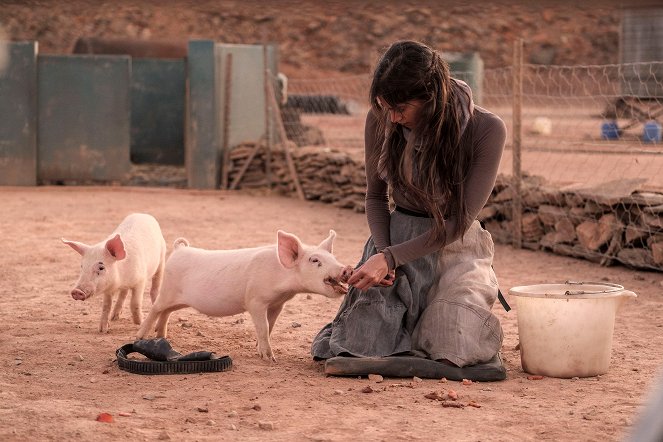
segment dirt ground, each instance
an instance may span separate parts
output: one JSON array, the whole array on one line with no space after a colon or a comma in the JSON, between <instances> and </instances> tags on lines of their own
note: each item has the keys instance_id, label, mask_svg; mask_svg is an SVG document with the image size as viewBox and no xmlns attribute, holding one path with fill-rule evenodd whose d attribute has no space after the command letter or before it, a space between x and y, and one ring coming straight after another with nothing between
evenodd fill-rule
<instances>
[{"instance_id":1,"label":"dirt ground","mask_svg":"<svg viewBox=\"0 0 663 442\"><path fill-rule=\"evenodd\" d=\"M337 232L336 255L344 263L355 264L368 233L364 215L322 204L283 197L235 192L115 187L0 188L0 231L7 247L0 257L0 348L2 352L0 376L0 440L312 440L316 441L373 440L544 441L574 440L591 441L622 440L634 424L663 364L663 304L661 274L634 271L621 267L603 268L585 261L496 245L495 266L503 292L516 285L573 280L609 281L619 283L640 295L617 314L610 372L593 378L532 380L521 370L515 309L507 313L498 305L494 306L506 332L502 352L509 373L506 382L465 384L449 381L386 378L381 384L364 378L325 377L322 365L311 360L309 350L313 335L334 316L340 301L301 293L286 305L271 337L278 363L270 364L256 357L254 326L247 314L224 318L210 318L186 308L171 317L170 342L181 353L205 349L233 357L233 371L192 375L142 376L119 370L114 350L133 339L137 328L131 321L127 306L107 335L97 332L101 306L100 297L74 302L69 293L78 275L79 256L59 241L61 237L92 243L102 240L128 212L149 212L159 220L170 251L174 238L184 235L194 245L206 248L237 248L273 243L277 228L291 231L308 243L318 243L333 227ZM447 408L425 397L426 393L456 390L462 403L475 402L481 407ZM111 413L114 423L96 422L99 413ZM143 309L146 314L151 303L146 292ZM369 384L374 392L361 392Z\"/></svg>"}]
</instances>

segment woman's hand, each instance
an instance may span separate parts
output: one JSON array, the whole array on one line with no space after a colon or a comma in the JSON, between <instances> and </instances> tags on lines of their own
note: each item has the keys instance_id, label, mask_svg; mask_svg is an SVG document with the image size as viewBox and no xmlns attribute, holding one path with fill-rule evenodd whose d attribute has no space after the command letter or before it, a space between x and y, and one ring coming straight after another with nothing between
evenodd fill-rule
<instances>
[{"instance_id":1,"label":"woman's hand","mask_svg":"<svg viewBox=\"0 0 663 442\"><path fill-rule=\"evenodd\" d=\"M378 285L383 286L392 286L395 278L395 272L388 269L388 264L383 253L377 253L369 258L364 264L354 271L347 283L363 291L371 287Z\"/></svg>"}]
</instances>

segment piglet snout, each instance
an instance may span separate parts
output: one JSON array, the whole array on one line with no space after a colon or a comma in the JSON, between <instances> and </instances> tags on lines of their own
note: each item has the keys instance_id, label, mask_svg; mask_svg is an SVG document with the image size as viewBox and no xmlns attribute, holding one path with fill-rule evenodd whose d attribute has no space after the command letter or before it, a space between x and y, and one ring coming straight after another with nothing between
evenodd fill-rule
<instances>
[{"instance_id":1,"label":"piglet snout","mask_svg":"<svg viewBox=\"0 0 663 442\"><path fill-rule=\"evenodd\" d=\"M73 299L78 300L84 300L87 298L86 293L81 290L76 288L71 291L71 295Z\"/></svg>"},{"instance_id":2,"label":"piglet snout","mask_svg":"<svg viewBox=\"0 0 663 442\"><path fill-rule=\"evenodd\" d=\"M352 275L353 273L353 269L351 266L347 266L343 269L341 277L341 282L346 283Z\"/></svg>"}]
</instances>

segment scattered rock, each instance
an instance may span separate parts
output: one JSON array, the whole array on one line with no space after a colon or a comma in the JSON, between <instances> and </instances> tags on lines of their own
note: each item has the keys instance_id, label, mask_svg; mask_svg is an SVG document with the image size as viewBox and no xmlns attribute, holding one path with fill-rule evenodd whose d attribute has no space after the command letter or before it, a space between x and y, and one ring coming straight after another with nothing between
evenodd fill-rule
<instances>
[{"instance_id":1,"label":"scattered rock","mask_svg":"<svg viewBox=\"0 0 663 442\"><path fill-rule=\"evenodd\" d=\"M102 422L105 423L112 423L115 421L114 420L111 414L107 413L101 413L96 417L96 421Z\"/></svg>"},{"instance_id":2,"label":"scattered rock","mask_svg":"<svg viewBox=\"0 0 663 442\"><path fill-rule=\"evenodd\" d=\"M171 438L168 433L169 432L163 431L159 434L158 439L159 440L170 440Z\"/></svg>"},{"instance_id":3,"label":"scattered rock","mask_svg":"<svg viewBox=\"0 0 663 442\"><path fill-rule=\"evenodd\" d=\"M378 374L369 374L368 377L369 380L374 382L379 383L383 382L384 379L383 376L382 376Z\"/></svg>"},{"instance_id":4,"label":"scattered rock","mask_svg":"<svg viewBox=\"0 0 663 442\"><path fill-rule=\"evenodd\" d=\"M366 386L360 390L362 391L360 392L365 393L370 393L374 392L373 388L370 386Z\"/></svg>"},{"instance_id":5,"label":"scattered rock","mask_svg":"<svg viewBox=\"0 0 663 442\"><path fill-rule=\"evenodd\" d=\"M297 328L301 327L301 324L297 322L292 322L291 327L293 328Z\"/></svg>"},{"instance_id":6,"label":"scattered rock","mask_svg":"<svg viewBox=\"0 0 663 442\"><path fill-rule=\"evenodd\" d=\"M260 404L256 404L258 403L254 404L251 408L256 411L261 411L261 407Z\"/></svg>"},{"instance_id":7,"label":"scattered rock","mask_svg":"<svg viewBox=\"0 0 663 442\"><path fill-rule=\"evenodd\" d=\"M238 414L235 410L231 410L227 415L228 417L233 418L238 416Z\"/></svg>"},{"instance_id":8,"label":"scattered rock","mask_svg":"<svg viewBox=\"0 0 663 442\"><path fill-rule=\"evenodd\" d=\"M197 407L196 410L201 413L208 413L209 411L210 410L206 407Z\"/></svg>"},{"instance_id":9,"label":"scattered rock","mask_svg":"<svg viewBox=\"0 0 663 442\"><path fill-rule=\"evenodd\" d=\"M442 401L442 407L449 408L447 407L456 408L463 408L466 406L465 405L459 402L453 401Z\"/></svg>"},{"instance_id":10,"label":"scattered rock","mask_svg":"<svg viewBox=\"0 0 663 442\"><path fill-rule=\"evenodd\" d=\"M416 376L413 377L413 382L420 383L424 381L420 378Z\"/></svg>"},{"instance_id":11,"label":"scattered rock","mask_svg":"<svg viewBox=\"0 0 663 442\"><path fill-rule=\"evenodd\" d=\"M468 379L463 379L461 383L463 384L461 385L472 385L473 381L472 381Z\"/></svg>"},{"instance_id":12,"label":"scattered rock","mask_svg":"<svg viewBox=\"0 0 663 442\"><path fill-rule=\"evenodd\" d=\"M263 430L274 430L274 424L271 422L270 422L263 421L258 423L259 428Z\"/></svg>"}]
</instances>

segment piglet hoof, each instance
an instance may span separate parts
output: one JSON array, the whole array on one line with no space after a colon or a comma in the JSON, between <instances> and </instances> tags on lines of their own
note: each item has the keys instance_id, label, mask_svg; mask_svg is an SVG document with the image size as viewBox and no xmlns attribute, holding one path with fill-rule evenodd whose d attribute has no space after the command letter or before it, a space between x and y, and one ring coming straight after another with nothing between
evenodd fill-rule
<instances>
[{"instance_id":1,"label":"piglet hoof","mask_svg":"<svg viewBox=\"0 0 663 442\"><path fill-rule=\"evenodd\" d=\"M107 325L100 325L99 330L100 333L109 333L109 326Z\"/></svg>"},{"instance_id":2,"label":"piglet hoof","mask_svg":"<svg viewBox=\"0 0 663 442\"><path fill-rule=\"evenodd\" d=\"M118 314L120 313L116 314L111 317L111 321L116 321L120 318L120 314Z\"/></svg>"},{"instance_id":3,"label":"piglet hoof","mask_svg":"<svg viewBox=\"0 0 663 442\"><path fill-rule=\"evenodd\" d=\"M267 350L268 351L263 351L259 349L259 354L262 360L273 363L277 361L276 360L271 349Z\"/></svg>"}]
</instances>

